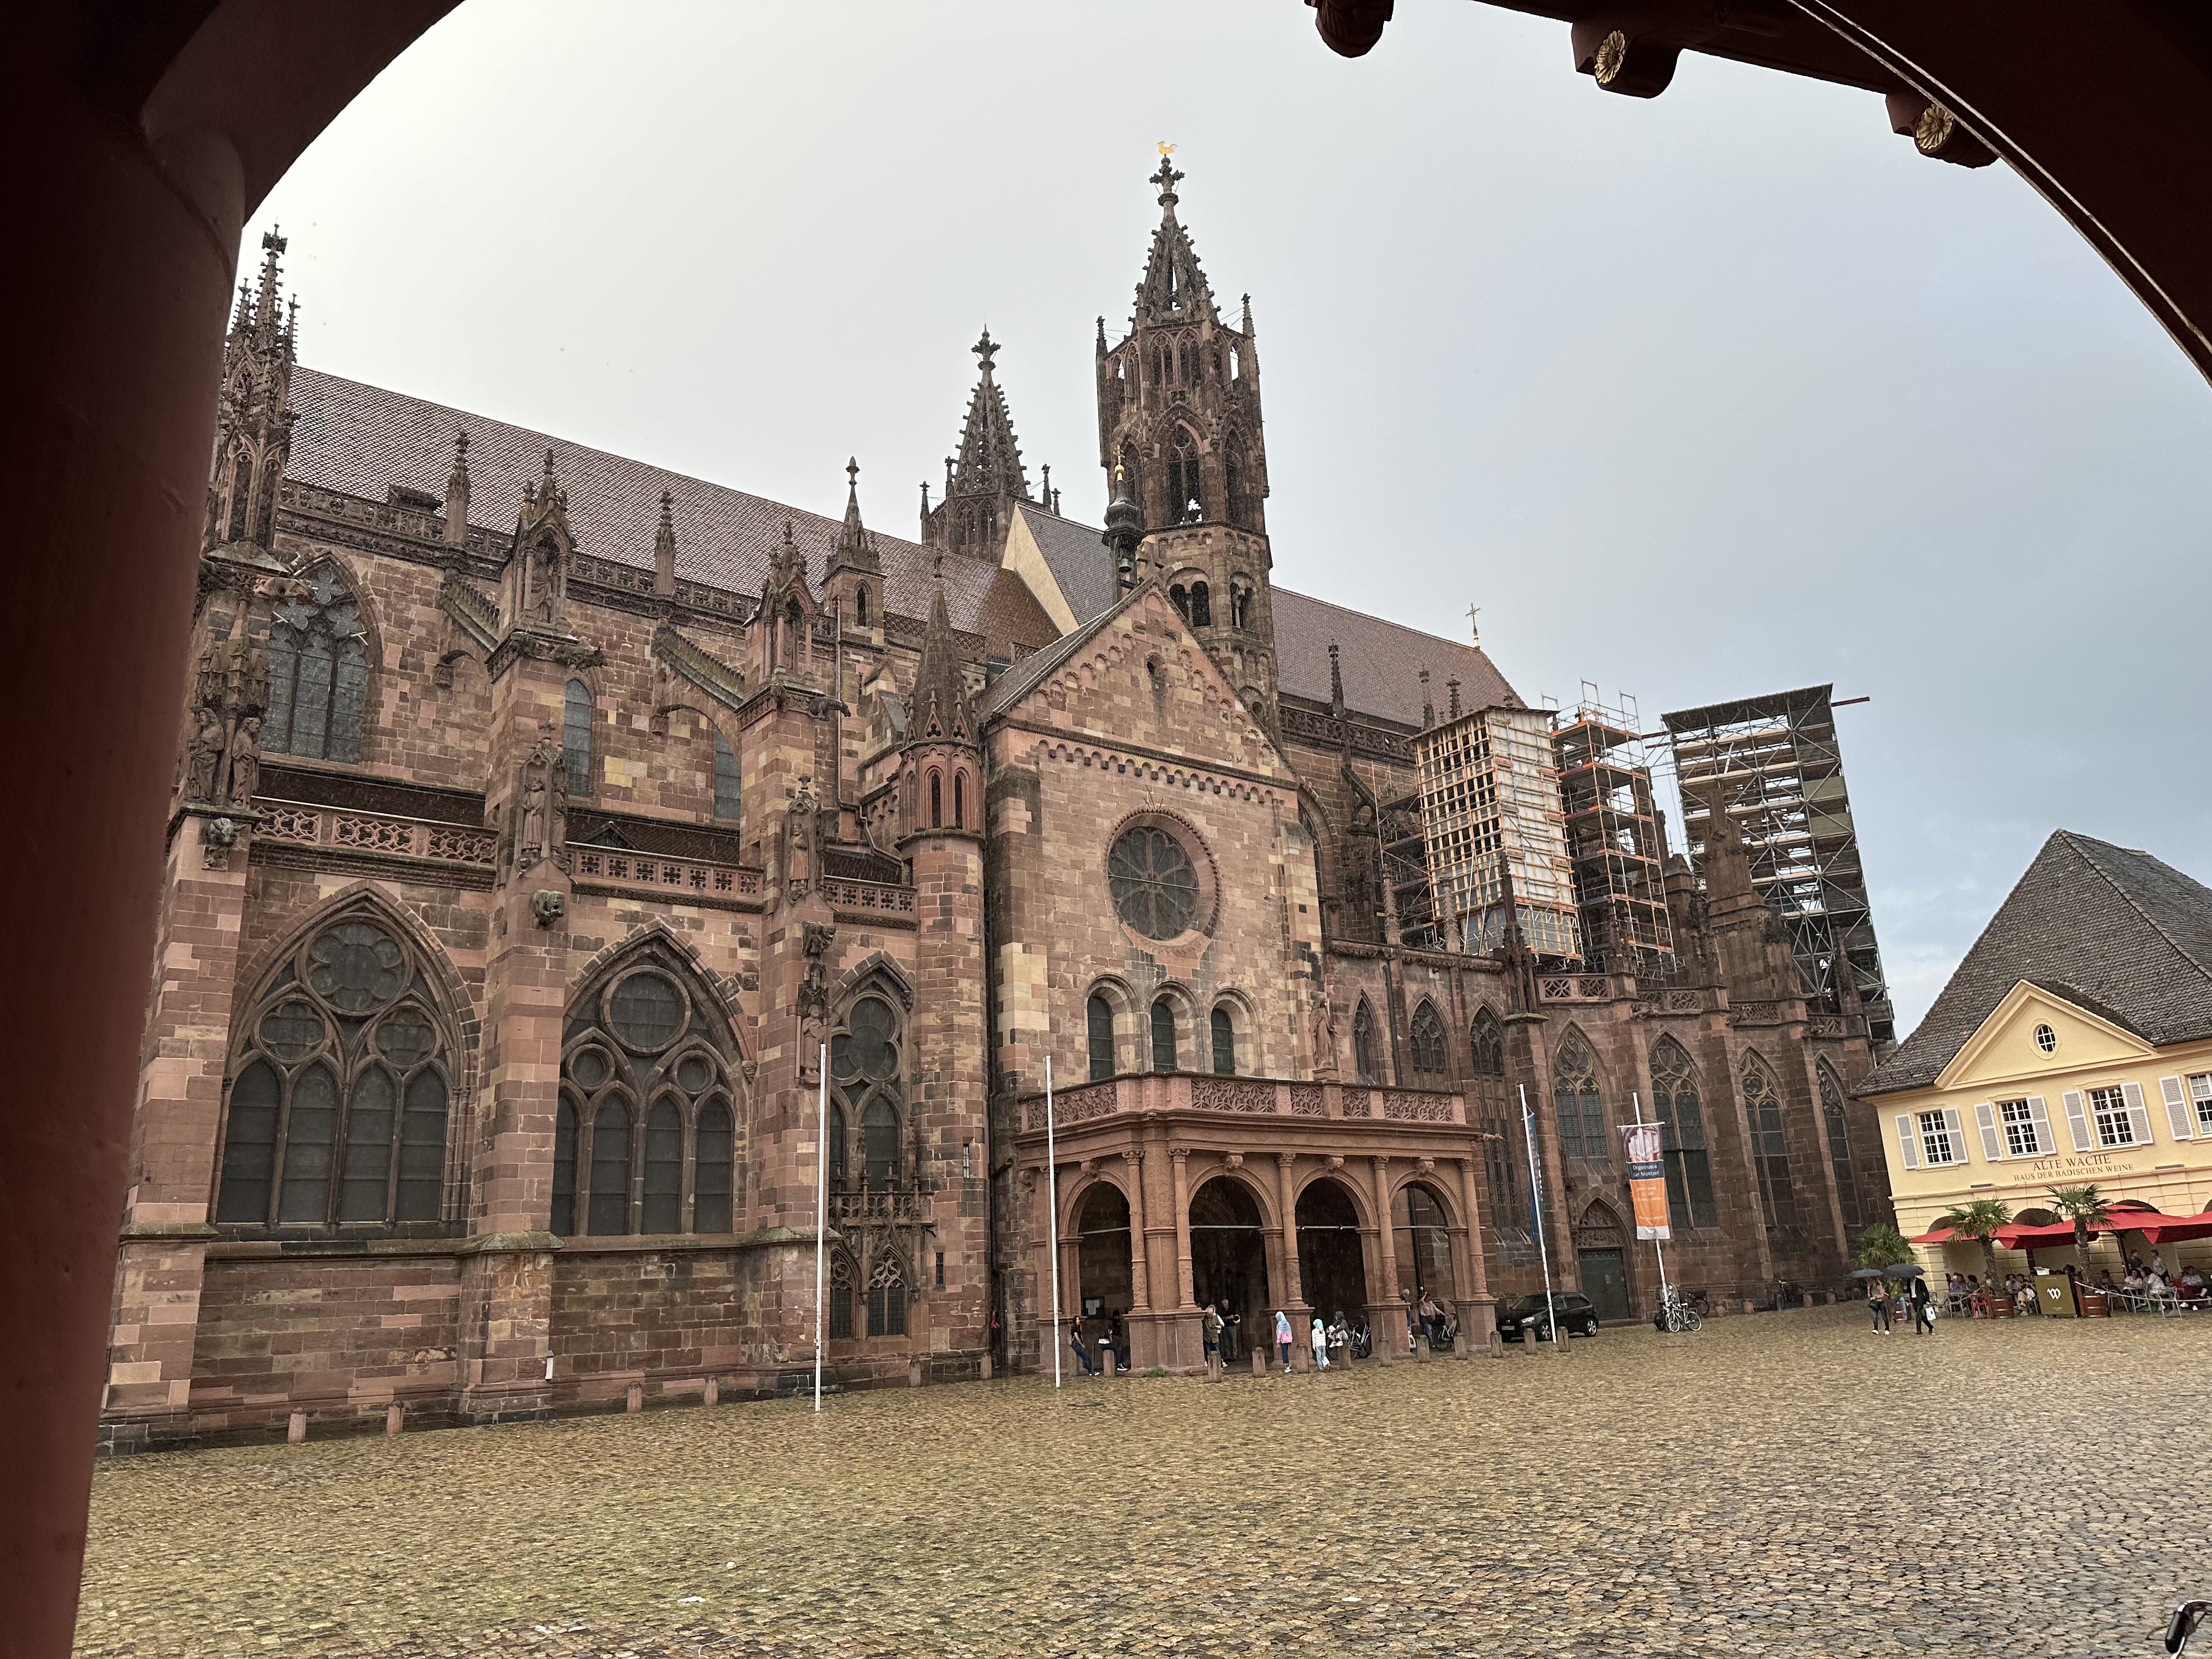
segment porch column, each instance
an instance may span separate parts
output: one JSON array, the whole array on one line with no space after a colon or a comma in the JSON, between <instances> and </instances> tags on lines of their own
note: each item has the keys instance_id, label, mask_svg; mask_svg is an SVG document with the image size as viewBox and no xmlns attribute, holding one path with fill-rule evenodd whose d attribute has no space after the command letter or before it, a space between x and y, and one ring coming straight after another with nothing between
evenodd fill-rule
<instances>
[{"instance_id":1,"label":"porch column","mask_svg":"<svg viewBox=\"0 0 2212 1659\"><path fill-rule=\"evenodd\" d=\"M1395 1246L1394 1221L1389 1191L1389 1158L1377 1156L1371 1159L1374 1195L1377 1215L1380 1266L1382 1282L1380 1301L1387 1324L1374 1335L1378 1354L1387 1340L1392 1358L1404 1355L1405 1328L1404 1305L1399 1296ZM1370 1330L1376 1327L1376 1316L1370 1312Z\"/></svg>"},{"instance_id":2,"label":"porch column","mask_svg":"<svg viewBox=\"0 0 2212 1659\"><path fill-rule=\"evenodd\" d=\"M1285 1266L1283 1282L1286 1311L1304 1310L1294 1198L1295 1184L1292 1170L1297 1155L1280 1152L1277 1155L1279 1224Z\"/></svg>"},{"instance_id":3,"label":"porch column","mask_svg":"<svg viewBox=\"0 0 2212 1659\"><path fill-rule=\"evenodd\" d=\"M1177 1261L1177 1308L1182 1310L1194 1310L1192 1244L1188 1215L1189 1204L1187 1174L1188 1148L1172 1147L1170 1153L1172 1171Z\"/></svg>"},{"instance_id":4,"label":"porch column","mask_svg":"<svg viewBox=\"0 0 2212 1659\"><path fill-rule=\"evenodd\" d=\"M1458 1159L1461 1174L1462 1194L1471 1267L1471 1295L1476 1298L1489 1299L1485 1255L1482 1243L1480 1212L1478 1200L1477 1161L1468 1157Z\"/></svg>"},{"instance_id":5,"label":"porch column","mask_svg":"<svg viewBox=\"0 0 2212 1659\"><path fill-rule=\"evenodd\" d=\"M1462 1358L1474 1358L1475 1336L1480 1335L1486 1353L1496 1344L1495 1299L1488 1290L1477 1182L1477 1161L1470 1157L1458 1159L1465 1225L1463 1231L1469 1267L1468 1288L1459 1293Z\"/></svg>"},{"instance_id":6,"label":"porch column","mask_svg":"<svg viewBox=\"0 0 2212 1659\"><path fill-rule=\"evenodd\" d=\"M1131 1205L1131 1237L1132 1312L1151 1310L1147 1269L1144 1152L1139 1147L1122 1152Z\"/></svg>"}]
</instances>

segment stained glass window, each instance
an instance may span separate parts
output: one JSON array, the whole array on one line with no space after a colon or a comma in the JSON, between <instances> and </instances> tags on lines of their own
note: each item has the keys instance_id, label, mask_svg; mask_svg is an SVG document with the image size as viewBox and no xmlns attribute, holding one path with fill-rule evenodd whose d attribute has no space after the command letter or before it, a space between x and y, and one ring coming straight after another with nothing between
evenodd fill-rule
<instances>
[{"instance_id":1,"label":"stained glass window","mask_svg":"<svg viewBox=\"0 0 2212 1659\"><path fill-rule=\"evenodd\" d=\"M1232 1018L1225 1008L1215 1007L1210 1017L1212 1068L1216 1074L1232 1075L1236 1073L1235 1037Z\"/></svg>"},{"instance_id":2,"label":"stained glass window","mask_svg":"<svg viewBox=\"0 0 2212 1659\"><path fill-rule=\"evenodd\" d=\"M853 998L830 1041L832 1132L835 1142L830 1152L833 1183L842 1187L849 1167L845 1138L852 1127L858 1130L857 1154L862 1182L872 1188L897 1186L905 1172L903 1138L905 1121L902 1073L902 1033L900 1013L889 996L871 987Z\"/></svg>"},{"instance_id":3,"label":"stained glass window","mask_svg":"<svg viewBox=\"0 0 2212 1659\"><path fill-rule=\"evenodd\" d=\"M902 1269L896 1255L887 1250L879 1255L870 1278L868 1295L868 1334L872 1337L907 1334L908 1290Z\"/></svg>"},{"instance_id":4,"label":"stained glass window","mask_svg":"<svg viewBox=\"0 0 2212 1659\"><path fill-rule=\"evenodd\" d=\"M1150 1016L1151 1042L1152 1053L1152 1071L1159 1073L1174 1072L1176 1068L1176 1044L1173 1006L1162 998L1152 1006Z\"/></svg>"},{"instance_id":5,"label":"stained glass window","mask_svg":"<svg viewBox=\"0 0 2212 1659\"><path fill-rule=\"evenodd\" d=\"M1095 994L1087 1000L1086 1014L1089 1075L1091 1081L1103 1080L1114 1075L1115 1066L1113 1008L1104 997Z\"/></svg>"},{"instance_id":6,"label":"stained glass window","mask_svg":"<svg viewBox=\"0 0 2212 1659\"><path fill-rule=\"evenodd\" d=\"M1568 1157L1595 1162L1612 1162L1612 1152L1594 1057L1580 1034L1570 1031L1561 1044L1554 1064L1554 1091L1562 1152Z\"/></svg>"},{"instance_id":7,"label":"stained glass window","mask_svg":"<svg viewBox=\"0 0 2212 1659\"><path fill-rule=\"evenodd\" d=\"M242 1226L387 1227L401 1223L439 1224L442 1216L453 1043L413 946L380 915L358 908L311 933L276 965L242 1018L227 1107L216 1221Z\"/></svg>"},{"instance_id":8,"label":"stained glass window","mask_svg":"<svg viewBox=\"0 0 2212 1659\"><path fill-rule=\"evenodd\" d=\"M1654 1115L1662 1126L1662 1145L1673 1225L1680 1228L1711 1228L1719 1224L1696 1073L1686 1052L1672 1038L1662 1038L1650 1052Z\"/></svg>"},{"instance_id":9,"label":"stained glass window","mask_svg":"<svg viewBox=\"0 0 2212 1659\"><path fill-rule=\"evenodd\" d=\"M592 779L592 745L594 706L590 689L580 680L569 681L564 693L562 750L567 774L568 793L580 797L589 793Z\"/></svg>"},{"instance_id":10,"label":"stained glass window","mask_svg":"<svg viewBox=\"0 0 2212 1659\"><path fill-rule=\"evenodd\" d=\"M737 757L726 738L718 731L714 733L714 815L717 820L738 822L742 815L742 778Z\"/></svg>"},{"instance_id":11,"label":"stained glass window","mask_svg":"<svg viewBox=\"0 0 2212 1659\"><path fill-rule=\"evenodd\" d=\"M1505 1075L1504 1048L1502 1029L1495 1014L1486 1006L1478 1012L1470 1027L1472 1068L1475 1076L1501 1078Z\"/></svg>"},{"instance_id":12,"label":"stained glass window","mask_svg":"<svg viewBox=\"0 0 2212 1659\"><path fill-rule=\"evenodd\" d=\"M1109 882L1117 916L1139 935L1152 939L1172 939L1191 928L1196 917L1200 892L1197 874L1188 853L1176 837L1158 827L1141 825L1126 831L1114 844L1108 860Z\"/></svg>"},{"instance_id":13,"label":"stained glass window","mask_svg":"<svg viewBox=\"0 0 2212 1659\"><path fill-rule=\"evenodd\" d=\"M1411 1060L1413 1071L1425 1079L1441 1079L1448 1071L1444 1026L1432 1002L1424 1000L1416 1008L1411 1023L1410 1037Z\"/></svg>"},{"instance_id":14,"label":"stained glass window","mask_svg":"<svg viewBox=\"0 0 2212 1659\"><path fill-rule=\"evenodd\" d=\"M1844 1224L1849 1236L1855 1237L1865 1224L1850 1151L1847 1121L1841 1087L1824 1060L1816 1067L1830 1155ZM2032 1122L2026 1127L2026 1133L2032 1146L2035 1132Z\"/></svg>"},{"instance_id":15,"label":"stained glass window","mask_svg":"<svg viewBox=\"0 0 2212 1659\"><path fill-rule=\"evenodd\" d=\"M277 608L268 639L270 680L260 746L263 750L351 763L360 760L368 675L367 636L357 605L333 567L325 563L313 569L305 579L306 592Z\"/></svg>"},{"instance_id":16,"label":"stained glass window","mask_svg":"<svg viewBox=\"0 0 2212 1659\"><path fill-rule=\"evenodd\" d=\"M1794 1231L1799 1221L1790 1172L1788 1144L1778 1091L1765 1068L1756 1059L1747 1061L1741 1078L1745 1108L1753 1141L1754 1160L1769 1231L1775 1234Z\"/></svg>"}]
</instances>

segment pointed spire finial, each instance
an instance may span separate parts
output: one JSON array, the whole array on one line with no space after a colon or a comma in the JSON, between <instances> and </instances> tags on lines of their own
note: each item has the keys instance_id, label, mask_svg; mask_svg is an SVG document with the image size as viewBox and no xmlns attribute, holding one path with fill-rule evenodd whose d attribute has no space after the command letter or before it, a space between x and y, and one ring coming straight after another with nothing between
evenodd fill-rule
<instances>
[{"instance_id":1,"label":"pointed spire finial","mask_svg":"<svg viewBox=\"0 0 2212 1659\"><path fill-rule=\"evenodd\" d=\"M1043 504L1048 510L1051 510L1052 489L1050 480L1050 464L1042 464L1041 470L1042 481Z\"/></svg>"},{"instance_id":2,"label":"pointed spire finial","mask_svg":"<svg viewBox=\"0 0 2212 1659\"><path fill-rule=\"evenodd\" d=\"M1479 623L1480 606L1470 606L1468 613L1469 617L1472 643L1479 648L1481 644Z\"/></svg>"},{"instance_id":3,"label":"pointed spire finial","mask_svg":"<svg viewBox=\"0 0 2212 1659\"><path fill-rule=\"evenodd\" d=\"M922 516L927 519L931 510L930 499L930 484L927 479L921 481L921 509Z\"/></svg>"},{"instance_id":4,"label":"pointed spire finial","mask_svg":"<svg viewBox=\"0 0 2212 1659\"><path fill-rule=\"evenodd\" d=\"M672 595L675 591L675 569L676 540L672 520L672 493L665 489L661 494L654 547L655 592L664 595Z\"/></svg>"},{"instance_id":5,"label":"pointed spire finial","mask_svg":"<svg viewBox=\"0 0 2212 1659\"><path fill-rule=\"evenodd\" d=\"M1174 187L1186 175L1175 167L1171 157L1176 145L1163 141L1158 146L1161 160L1159 167L1149 181L1160 186L1159 203L1169 216L1172 216L1174 208L1179 199Z\"/></svg>"},{"instance_id":6,"label":"pointed spire finial","mask_svg":"<svg viewBox=\"0 0 2212 1659\"><path fill-rule=\"evenodd\" d=\"M982 374L988 378L993 373L994 355L999 347L991 338L986 325L977 343L970 349L979 356Z\"/></svg>"},{"instance_id":7,"label":"pointed spire finial","mask_svg":"<svg viewBox=\"0 0 2212 1659\"><path fill-rule=\"evenodd\" d=\"M1097 351L1101 356L1104 355L1108 348L1108 344L1105 330L1105 320L1102 313L1097 317Z\"/></svg>"},{"instance_id":8,"label":"pointed spire finial","mask_svg":"<svg viewBox=\"0 0 2212 1659\"><path fill-rule=\"evenodd\" d=\"M1345 711L1345 699L1340 665L1340 654L1339 643L1332 640L1328 648L1330 668L1332 714L1341 720Z\"/></svg>"},{"instance_id":9,"label":"pointed spire finial","mask_svg":"<svg viewBox=\"0 0 2212 1659\"><path fill-rule=\"evenodd\" d=\"M1251 310L1251 295L1246 292L1242 297L1242 315L1241 331L1249 337L1253 335L1254 328Z\"/></svg>"}]
</instances>

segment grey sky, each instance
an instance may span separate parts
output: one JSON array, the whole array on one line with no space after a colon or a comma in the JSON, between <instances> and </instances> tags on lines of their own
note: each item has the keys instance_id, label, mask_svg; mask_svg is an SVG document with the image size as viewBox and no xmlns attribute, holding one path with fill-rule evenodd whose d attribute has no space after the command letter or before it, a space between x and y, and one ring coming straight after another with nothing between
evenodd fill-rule
<instances>
[{"instance_id":1,"label":"grey sky","mask_svg":"<svg viewBox=\"0 0 2212 1659\"><path fill-rule=\"evenodd\" d=\"M345 112L274 192L248 239L281 220L310 363L833 514L854 453L871 523L912 536L920 480L942 478L988 320L1028 463L1050 462L1072 515L1103 510L1091 380L1094 318L1125 319L1153 223L1154 141L1179 143L1183 219L1223 301L1251 292L1263 367L1278 581L1456 638L1480 603L1485 643L1523 695L1633 692L1653 728L1662 709L1826 681L1875 702L1839 715L1876 915L1902 1024L1911 1024L2051 829L2073 827L2212 877L2212 810L2202 720L2212 393L2099 258L2002 165L1972 173L1918 158L1871 95L1686 56L1669 92L1650 102L1607 96L1571 70L1565 27L1454 0L1411 0L1368 59L1328 55L1296 0L582 5L556 0L468 0Z\"/></svg>"}]
</instances>

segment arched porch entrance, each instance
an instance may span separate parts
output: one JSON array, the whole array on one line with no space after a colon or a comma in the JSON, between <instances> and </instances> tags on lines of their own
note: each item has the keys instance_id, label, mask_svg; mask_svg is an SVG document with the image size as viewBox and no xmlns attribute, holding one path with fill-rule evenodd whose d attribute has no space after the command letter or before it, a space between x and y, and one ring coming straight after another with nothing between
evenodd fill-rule
<instances>
[{"instance_id":1,"label":"arched porch entrance","mask_svg":"<svg viewBox=\"0 0 2212 1659\"><path fill-rule=\"evenodd\" d=\"M1088 1317L1128 1312L1133 1298L1131 1208L1125 1196L1109 1182L1101 1182L1085 1196L1077 1219L1077 1283L1073 1310Z\"/></svg>"},{"instance_id":2,"label":"arched porch entrance","mask_svg":"<svg viewBox=\"0 0 2212 1659\"><path fill-rule=\"evenodd\" d=\"M1394 1251L1399 1281L1396 1289L1403 1305L1418 1311L1425 1299L1437 1310L1428 1321L1430 1340L1440 1343L1458 1292L1451 1242L1449 1216L1439 1194L1424 1182L1413 1182L1400 1189L1393 1199Z\"/></svg>"},{"instance_id":3,"label":"arched porch entrance","mask_svg":"<svg viewBox=\"0 0 2212 1659\"><path fill-rule=\"evenodd\" d=\"M1340 1312L1355 1319L1364 1316L1367 1302L1367 1272L1359 1218L1351 1194L1340 1182L1324 1176L1310 1183L1297 1199L1296 1211L1300 1279L1306 1302L1326 1319Z\"/></svg>"},{"instance_id":4,"label":"arched porch entrance","mask_svg":"<svg viewBox=\"0 0 2212 1659\"><path fill-rule=\"evenodd\" d=\"M1227 1301L1231 1313L1245 1320L1243 1334L1248 1340L1261 1329L1271 1310L1265 1231L1258 1206L1251 1193L1237 1180L1217 1176L1205 1182L1193 1197L1189 1210L1194 1297L1200 1307Z\"/></svg>"}]
</instances>

